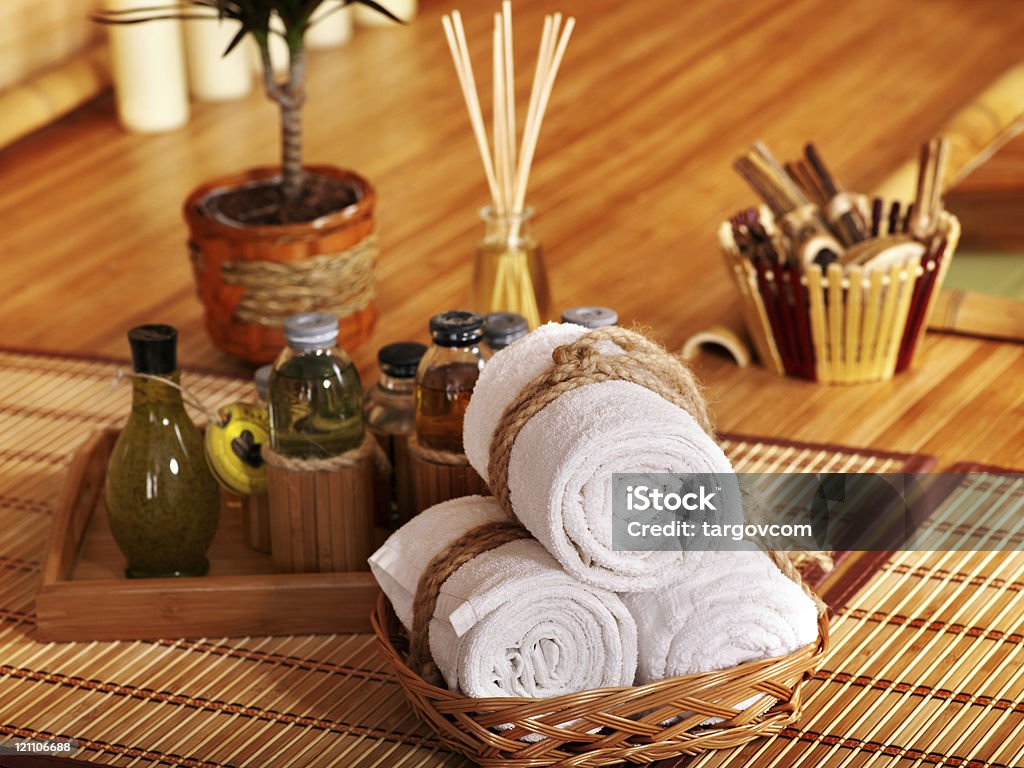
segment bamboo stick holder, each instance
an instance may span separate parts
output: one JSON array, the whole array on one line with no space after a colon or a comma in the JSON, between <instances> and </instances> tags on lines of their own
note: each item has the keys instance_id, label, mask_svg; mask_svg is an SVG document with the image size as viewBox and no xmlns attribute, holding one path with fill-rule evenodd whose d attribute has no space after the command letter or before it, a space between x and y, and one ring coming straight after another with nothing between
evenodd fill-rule
<instances>
[{"instance_id":1,"label":"bamboo stick holder","mask_svg":"<svg viewBox=\"0 0 1024 768\"><path fill-rule=\"evenodd\" d=\"M852 266L846 272L835 262L824 271L816 263L802 267L789 264L778 266L755 265L737 250L728 221L720 232L721 249L740 298L741 314L762 366L779 375L795 376L824 384L850 384L885 380L910 367L961 234L958 220L950 214L942 213L936 237L932 238L919 262L896 264L880 270Z\"/></svg>"},{"instance_id":2,"label":"bamboo stick holder","mask_svg":"<svg viewBox=\"0 0 1024 768\"><path fill-rule=\"evenodd\" d=\"M240 502L242 518L243 534L247 545L255 551L269 554L271 550L270 517L268 493L264 492L241 497Z\"/></svg>"},{"instance_id":3,"label":"bamboo stick holder","mask_svg":"<svg viewBox=\"0 0 1024 768\"><path fill-rule=\"evenodd\" d=\"M241 522L241 532L244 543L252 550L266 554L271 552L270 526L268 497L266 493L247 495L241 495L223 491L223 505L237 515Z\"/></svg>"},{"instance_id":4,"label":"bamboo stick holder","mask_svg":"<svg viewBox=\"0 0 1024 768\"><path fill-rule=\"evenodd\" d=\"M413 435L409 438L408 457L412 471L412 477L415 499L415 509L417 513L444 501L468 495L490 495L490 491L486 483L469 463L464 454L433 450L420 445Z\"/></svg>"},{"instance_id":5,"label":"bamboo stick holder","mask_svg":"<svg viewBox=\"0 0 1024 768\"><path fill-rule=\"evenodd\" d=\"M368 434L360 448L330 459L305 460L285 458L271 451L264 450L268 474L268 505L272 561L279 572L347 572L368 570L367 559L375 548L374 517L375 458L383 458L375 439Z\"/></svg>"}]
</instances>

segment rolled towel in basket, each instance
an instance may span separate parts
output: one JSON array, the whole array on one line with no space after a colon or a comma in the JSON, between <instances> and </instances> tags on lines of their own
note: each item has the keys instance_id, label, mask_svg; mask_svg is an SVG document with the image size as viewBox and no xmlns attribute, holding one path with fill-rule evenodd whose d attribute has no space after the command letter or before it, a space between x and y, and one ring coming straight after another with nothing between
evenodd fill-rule
<instances>
[{"instance_id":1,"label":"rolled towel in basket","mask_svg":"<svg viewBox=\"0 0 1024 768\"><path fill-rule=\"evenodd\" d=\"M586 689L633 684L636 666L636 625L618 595L580 583L565 573L537 541L527 538L509 542L477 556L462 566L443 583L429 628L429 647L434 661L449 687L473 698L510 696L549 697ZM410 631L413 623L414 598L420 577L434 557L467 532L485 524L508 521L493 497L469 496L436 505L417 516L390 537L370 559L370 567L403 625Z\"/></svg>"},{"instance_id":2,"label":"rolled towel in basket","mask_svg":"<svg viewBox=\"0 0 1024 768\"><path fill-rule=\"evenodd\" d=\"M639 643L638 685L671 677L726 669L749 661L787 655L815 641L818 633L817 608L812 600L760 550L710 552L693 567L681 572L656 592L624 595L623 600L637 622Z\"/></svg>"},{"instance_id":3,"label":"rolled towel in basket","mask_svg":"<svg viewBox=\"0 0 1024 768\"><path fill-rule=\"evenodd\" d=\"M508 475L511 506L516 516L572 576L596 586L619 592L652 590L676 570L703 557L705 553L670 551L614 551L612 541L612 473L714 473L720 480L723 512L719 522L742 522L742 512L734 472L724 453L693 415L639 384L617 380L588 383L565 392L524 424L512 447ZM547 324L495 355L479 376L465 417L464 442L471 465L487 479L491 439L505 410L530 381L551 366L554 348L574 342L589 331L579 326ZM622 354L622 350L606 339L596 347L602 355ZM704 418L702 398L696 393L698 416Z\"/></svg>"}]
</instances>

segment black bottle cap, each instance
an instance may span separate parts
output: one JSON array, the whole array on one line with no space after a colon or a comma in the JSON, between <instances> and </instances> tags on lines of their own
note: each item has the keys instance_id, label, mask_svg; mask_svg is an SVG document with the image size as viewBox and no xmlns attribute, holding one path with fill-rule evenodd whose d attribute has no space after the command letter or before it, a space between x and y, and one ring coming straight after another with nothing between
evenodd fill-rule
<instances>
[{"instance_id":1,"label":"black bottle cap","mask_svg":"<svg viewBox=\"0 0 1024 768\"><path fill-rule=\"evenodd\" d=\"M411 378L415 377L418 365L426 350L426 346L417 342L399 342L383 346L378 353L378 362L383 373L394 378Z\"/></svg>"},{"instance_id":2,"label":"black bottle cap","mask_svg":"<svg viewBox=\"0 0 1024 768\"><path fill-rule=\"evenodd\" d=\"M433 316L430 321L429 327L434 343L438 345L447 347L466 346L478 343L482 340L484 320L482 316L474 312L459 310L453 310Z\"/></svg>"},{"instance_id":3,"label":"black bottle cap","mask_svg":"<svg viewBox=\"0 0 1024 768\"><path fill-rule=\"evenodd\" d=\"M506 311L505 313L492 313L485 316L484 336L487 344L494 350L501 350L528 333L528 324L524 316Z\"/></svg>"},{"instance_id":4,"label":"black bottle cap","mask_svg":"<svg viewBox=\"0 0 1024 768\"><path fill-rule=\"evenodd\" d=\"M133 364L135 372L153 375L164 375L177 370L176 347L178 332L173 326L160 324L149 324L132 328L127 334L132 354Z\"/></svg>"}]
</instances>

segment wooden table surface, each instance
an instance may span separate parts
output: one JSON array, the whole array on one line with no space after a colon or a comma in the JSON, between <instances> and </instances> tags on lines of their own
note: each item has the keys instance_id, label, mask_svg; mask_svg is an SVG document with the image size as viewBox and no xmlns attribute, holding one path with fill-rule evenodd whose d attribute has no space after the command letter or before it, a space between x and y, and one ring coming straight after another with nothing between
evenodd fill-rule
<instances>
[{"instance_id":1,"label":"wooden table surface","mask_svg":"<svg viewBox=\"0 0 1024 768\"><path fill-rule=\"evenodd\" d=\"M714 244L718 222L754 198L730 167L735 154L762 138L782 156L793 156L812 138L849 187L869 190L964 103L1019 58L1024 16L1019 0L850 0L714 1L516 0L517 61L532 68L543 13L558 9L578 16L578 26L552 100L536 161L529 201L538 211L536 231L547 250L556 306L601 303L615 307L625 322L639 321L672 348L714 320L736 314L733 292ZM193 121L178 133L132 136L118 128L109 96L0 153L0 345L126 357L125 330L141 322L170 322L180 327L183 364L239 372L247 369L214 349L205 334L185 252L180 203L191 188L209 178L276 161L277 135L275 109L257 93L238 103L194 105ZM426 1L420 18L409 27L361 33L343 50L313 54L307 112L307 160L355 167L377 185L383 253L378 267L380 320L373 340L353 353L369 383L377 346L405 338L424 338L429 315L464 303L474 244L483 231L475 211L486 202L483 175L439 23L440 13L461 6L478 67L484 67L492 1ZM720 428L764 435L936 454L946 463L967 460L1024 467L1024 346L930 334L913 371L884 384L822 388L707 356L697 364ZM529 82L519 81L525 104Z\"/></svg>"}]
</instances>

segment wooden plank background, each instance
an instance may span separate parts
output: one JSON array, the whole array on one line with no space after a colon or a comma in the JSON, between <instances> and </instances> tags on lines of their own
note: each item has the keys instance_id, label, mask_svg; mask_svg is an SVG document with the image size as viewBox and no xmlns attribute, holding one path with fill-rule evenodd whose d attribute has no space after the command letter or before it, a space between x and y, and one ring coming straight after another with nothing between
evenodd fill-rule
<instances>
[{"instance_id":1,"label":"wooden plank background","mask_svg":"<svg viewBox=\"0 0 1024 768\"><path fill-rule=\"evenodd\" d=\"M674 349L691 333L737 310L714 240L718 221L754 198L729 166L736 153L762 138L784 157L813 137L846 184L867 190L1020 56L1024 9L1017 0L851 0L723 0L681 3L676 0L516 0L517 63L523 71L532 66L543 13L561 9L579 20L541 138L529 201L539 212L536 231L547 249L556 305L599 303L616 307L627 322L640 321ZM213 349L205 334L185 251L180 205L188 190L208 178L276 160L277 132L274 108L256 94L238 103L195 105L193 121L181 131L159 136L129 136L117 126L109 97L0 152L0 285L0 341L15 346L125 356L124 331L140 321L169 321L181 327L183 362L229 372L245 369ZM307 114L308 160L356 167L373 181L379 191L382 255L378 270L381 317L375 337L353 353L370 383L376 347L403 338L424 338L429 315L464 302L474 244L483 231L475 213L487 191L438 20L441 13L461 6L478 67L484 67L492 1L426 0L420 17L409 27L359 33L347 48L313 55ZM948 461L964 459L1007 465L1024 465L1024 347L930 335L914 371L889 383L843 388L816 387L710 358L698 363L721 428L752 433L934 453Z\"/></svg>"}]
</instances>

